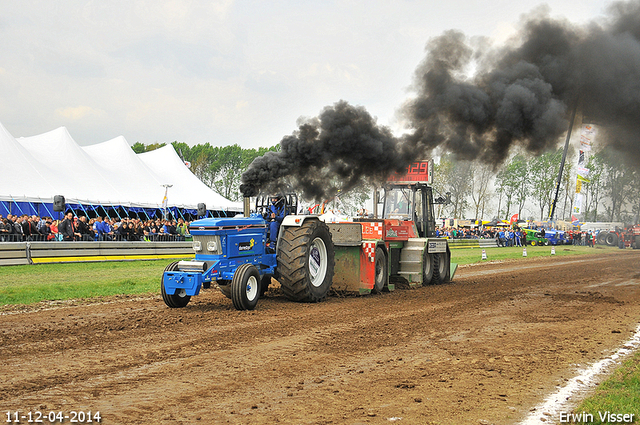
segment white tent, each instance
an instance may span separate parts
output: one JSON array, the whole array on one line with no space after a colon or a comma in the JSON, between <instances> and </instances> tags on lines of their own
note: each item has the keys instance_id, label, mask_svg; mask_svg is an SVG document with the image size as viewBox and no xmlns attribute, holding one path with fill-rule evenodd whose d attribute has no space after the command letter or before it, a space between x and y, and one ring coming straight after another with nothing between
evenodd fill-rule
<instances>
[{"instance_id":1,"label":"white tent","mask_svg":"<svg viewBox=\"0 0 640 425\"><path fill-rule=\"evenodd\" d=\"M99 164L110 173L112 183L118 187L127 199L136 199L130 205L140 207L162 204L164 189L157 177L137 156L123 136L111 140L81 148L95 163Z\"/></svg>"},{"instance_id":2,"label":"white tent","mask_svg":"<svg viewBox=\"0 0 640 425\"><path fill-rule=\"evenodd\" d=\"M149 152L143 153L137 155L159 178L163 185L172 185L168 190L168 196L170 204L183 205L188 205L191 200L198 200L205 203L208 209L221 210L242 211L242 203L239 202L233 203L212 190L201 181L189 170L177 154L172 145L167 145L163 147Z\"/></svg>"},{"instance_id":3,"label":"white tent","mask_svg":"<svg viewBox=\"0 0 640 425\"><path fill-rule=\"evenodd\" d=\"M110 179L109 172L91 158L72 138L64 126L52 131L31 137L21 137L16 139L38 162L40 167L45 166L50 169L54 169L59 176L55 181L58 192L51 195L63 194L68 203L115 205L130 205L122 203L126 200L117 187L113 185Z\"/></svg>"},{"instance_id":4,"label":"white tent","mask_svg":"<svg viewBox=\"0 0 640 425\"><path fill-rule=\"evenodd\" d=\"M24 148L15 139L0 122L0 149L3 159L0 168L0 201L41 202L45 201L52 202L52 197L55 193L54 186L57 176L48 166L42 165Z\"/></svg>"},{"instance_id":5,"label":"white tent","mask_svg":"<svg viewBox=\"0 0 640 425\"><path fill-rule=\"evenodd\" d=\"M83 148L75 142L65 127L35 136L15 138L0 124L0 148L6 158L0 170L0 201L19 203L51 203L55 195L64 195L68 204L103 206L121 206L127 208L162 208L166 186L168 195L166 206L195 210L198 203L204 202L209 210L236 212L243 210L241 203L229 201L212 190L191 173L170 145L149 153L136 155L123 136Z\"/></svg>"}]
</instances>

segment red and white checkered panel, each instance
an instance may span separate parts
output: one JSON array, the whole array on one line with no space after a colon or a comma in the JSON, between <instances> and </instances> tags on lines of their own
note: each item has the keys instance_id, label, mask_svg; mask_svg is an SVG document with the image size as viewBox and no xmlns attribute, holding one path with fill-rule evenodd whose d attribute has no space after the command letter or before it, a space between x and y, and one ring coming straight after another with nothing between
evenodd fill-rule
<instances>
[{"instance_id":1,"label":"red and white checkered panel","mask_svg":"<svg viewBox=\"0 0 640 425\"><path fill-rule=\"evenodd\" d=\"M367 223L362 223L363 227L363 236L369 238L373 238L382 239L383 235L383 223L379 222L365 222Z\"/></svg>"},{"instance_id":2,"label":"red and white checkered panel","mask_svg":"<svg viewBox=\"0 0 640 425\"><path fill-rule=\"evenodd\" d=\"M363 242L362 245L363 250L365 254L370 261L372 262L376 261L375 260L376 242Z\"/></svg>"}]
</instances>

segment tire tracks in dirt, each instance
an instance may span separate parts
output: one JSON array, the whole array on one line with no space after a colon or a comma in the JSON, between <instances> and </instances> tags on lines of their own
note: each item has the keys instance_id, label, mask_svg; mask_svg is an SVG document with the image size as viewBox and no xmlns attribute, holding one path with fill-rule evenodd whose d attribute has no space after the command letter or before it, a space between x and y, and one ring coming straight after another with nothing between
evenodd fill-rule
<instances>
[{"instance_id":1,"label":"tire tracks in dirt","mask_svg":"<svg viewBox=\"0 0 640 425\"><path fill-rule=\"evenodd\" d=\"M520 416L579 362L595 359L621 339L629 326L640 321L637 284L615 286L621 282L634 282L639 256L632 252L607 257L536 259L525 264L485 264L461 269L455 283L366 297L331 298L322 304L297 304L284 301L280 295L269 295L253 312L235 312L221 293L204 292L185 309L171 311L158 298L100 305L63 307L40 312L2 316L3 330L0 336L0 405L9 410L31 408L100 410L111 423L195 423L199 419L213 423L388 423L387 418L402 416L407 423L476 423L480 419L506 424ZM593 287L607 279L612 283Z\"/></svg>"}]
</instances>

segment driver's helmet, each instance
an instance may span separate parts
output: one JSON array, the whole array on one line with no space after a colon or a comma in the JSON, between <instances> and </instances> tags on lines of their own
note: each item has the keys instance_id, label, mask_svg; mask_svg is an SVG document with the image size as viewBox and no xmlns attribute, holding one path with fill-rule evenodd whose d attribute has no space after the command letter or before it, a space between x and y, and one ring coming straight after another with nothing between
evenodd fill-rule
<instances>
[{"instance_id":1,"label":"driver's helmet","mask_svg":"<svg viewBox=\"0 0 640 425\"><path fill-rule=\"evenodd\" d=\"M271 201L272 205L276 206L282 204L284 200L284 199L282 195L275 195L271 197Z\"/></svg>"}]
</instances>

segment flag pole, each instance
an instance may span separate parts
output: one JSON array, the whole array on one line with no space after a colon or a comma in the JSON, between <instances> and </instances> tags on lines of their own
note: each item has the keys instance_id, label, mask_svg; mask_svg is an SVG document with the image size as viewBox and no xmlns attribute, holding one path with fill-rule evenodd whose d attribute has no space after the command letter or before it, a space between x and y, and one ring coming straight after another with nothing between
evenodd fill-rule
<instances>
[{"instance_id":1,"label":"flag pole","mask_svg":"<svg viewBox=\"0 0 640 425\"><path fill-rule=\"evenodd\" d=\"M549 219L551 221L555 221L555 212L561 184L562 177L568 149L570 139L578 107L578 102L576 102L575 106L572 113L567 134L564 149L557 181L555 190L555 194L553 202L551 208Z\"/></svg>"}]
</instances>

